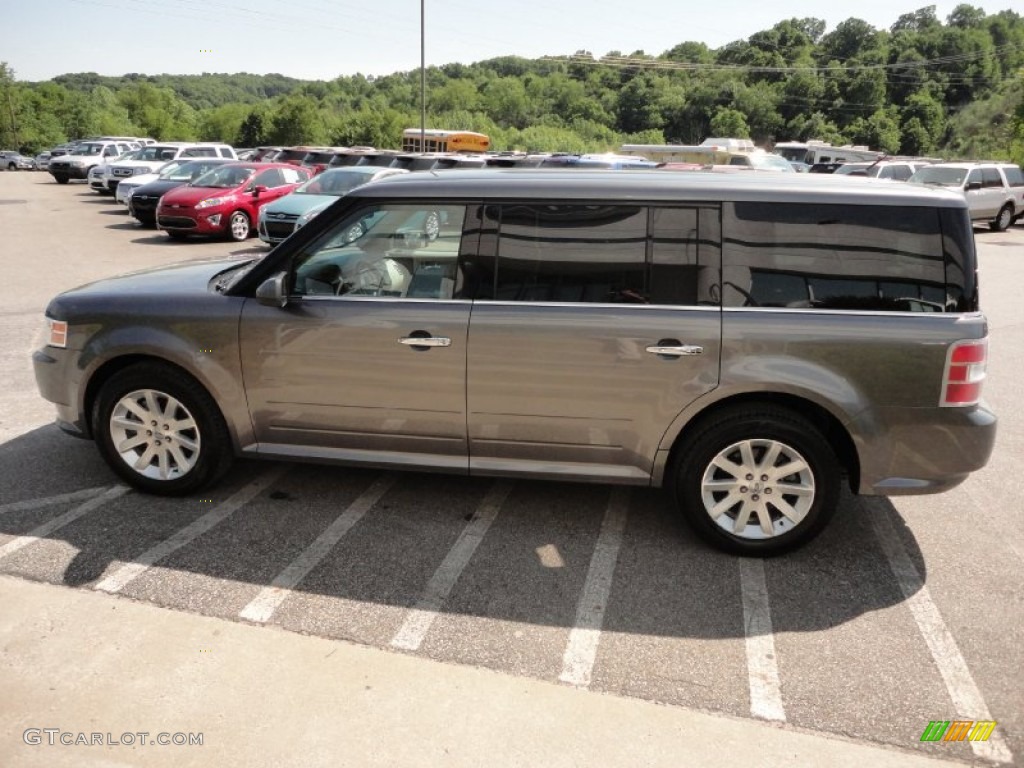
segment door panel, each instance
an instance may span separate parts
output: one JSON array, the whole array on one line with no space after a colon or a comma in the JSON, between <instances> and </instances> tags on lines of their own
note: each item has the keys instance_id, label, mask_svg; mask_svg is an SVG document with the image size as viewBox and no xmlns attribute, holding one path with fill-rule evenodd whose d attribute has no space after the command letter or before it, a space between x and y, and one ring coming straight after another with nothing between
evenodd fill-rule
<instances>
[{"instance_id":1,"label":"door panel","mask_svg":"<svg viewBox=\"0 0 1024 768\"><path fill-rule=\"evenodd\" d=\"M267 307L249 299L243 309L240 335L244 381L260 452L330 457L383 464L411 464L466 469L465 365L470 302L339 297L323 298L293 299L286 308ZM445 346L416 346L400 342L402 338L421 335L451 341Z\"/></svg>"},{"instance_id":2,"label":"door panel","mask_svg":"<svg viewBox=\"0 0 1024 768\"><path fill-rule=\"evenodd\" d=\"M539 477L603 477L646 484L650 479L658 446L666 429L686 406L718 384L721 319L719 308L625 307L478 302L474 307L468 349L467 390L470 470L494 474L523 470ZM646 351L656 345L699 347L700 353L669 356Z\"/></svg>"}]
</instances>

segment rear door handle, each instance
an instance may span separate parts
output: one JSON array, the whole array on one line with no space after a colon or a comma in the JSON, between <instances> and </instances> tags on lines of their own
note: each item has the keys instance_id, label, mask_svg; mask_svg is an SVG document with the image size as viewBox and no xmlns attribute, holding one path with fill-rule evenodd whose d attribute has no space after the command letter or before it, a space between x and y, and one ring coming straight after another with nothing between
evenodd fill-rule
<instances>
[{"instance_id":1,"label":"rear door handle","mask_svg":"<svg viewBox=\"0 0 1024 768\"><path fill-rule=\"evenodd\" d=\"M645 347L647 352L661 356L672 357L699 355L703 354L703 347L694 345L663 345L659 344Z\"/></svg>"}]
</instances>

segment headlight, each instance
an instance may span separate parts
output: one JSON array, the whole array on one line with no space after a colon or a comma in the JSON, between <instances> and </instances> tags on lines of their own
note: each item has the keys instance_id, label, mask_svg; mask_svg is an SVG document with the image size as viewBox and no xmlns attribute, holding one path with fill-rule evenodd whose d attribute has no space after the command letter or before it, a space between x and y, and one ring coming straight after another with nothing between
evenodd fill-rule
<instances>
[{"instance_id":1,"label":"headlight","mask_svg":"<svg viewBox=\"0 0 1024 768\"><path fill-rule=\"evenodd\" d=\"M225 202L225 198L214 197L216 198L209 198L201 201L194 206L197 210L221 205Z\"/></svg>"},{"instance_id":2,"label":"headlight","mask_svg":"<svg viewBox=\"0 0 1024 768\"><path fill-rule=\"evenodd\" d=\"M296 222L294 228L297 229L306 224L314 218L325 209L324 207L312 209L301 215Z\"/></svg>"},{"instance_id":3,"label":"headlight","mask_svg":"<svg viewBox=\"0 0 1024 768\"><path fill-rule=\"evenodd\" d=\"M133 175L140 175L145 174L151 172L149 168L144 167L141 167L133 169Z\"/></svg>"},{"instance_id":4,"label":"headlight","mask_svg":"<svg viewBox=\"0 0 1024 768\"><path fill-rule=\"evenodd\" d=\"M46 320L48 331L47 337L48 337L47 345L59 348L66 348L67 341L68 325L66 321L60 321L47 317Z\"/></svg>"}]
</instances>

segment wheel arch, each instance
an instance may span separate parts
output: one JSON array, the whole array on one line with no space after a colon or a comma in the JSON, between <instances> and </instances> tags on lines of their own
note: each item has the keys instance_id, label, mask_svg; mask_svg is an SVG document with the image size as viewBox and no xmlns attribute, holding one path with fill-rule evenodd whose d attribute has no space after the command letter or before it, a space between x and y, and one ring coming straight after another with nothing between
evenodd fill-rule
<instances>
[{"instance_id":1,"label":"wheel arch","mask_svg":"<svg viewBox=\"0 0 1024 768\"><path fill-rule=\"evenodd\" d=\"M169 359L155 355L142 353L129 353L106 360L93 371L89 377L83 395L82 412L86 436L92 439L96 438L93 428L93 413L102 388L112 378L122 371L139 363L153 363L175 369L179 373L193 380L208 393L227 427L237 452L239 438L230 414L226 412L214 394L214 390L210 384L183 366Z\"/></svg>"},{"instance_id":2,"label":"wheel arch","mask_svg":"<svg viewBox=\"0 0 1024 768\"><path fill-rule=\"evenodd\" d=\"M716 419L724 412L739 406L765 405L786 408L811 421L821 432L824 438L831 446L848 478L849 486L854 493L859 486L860 462L855 443L850 433L837 416L814 400L791 393L777 392L747 392L728 396L711 403L687 420L674 439L664 461L656 469L655 484L664 484L666 475L672 472L688 440L690 434L709 421Z\"/></svg>"}]
</instances>

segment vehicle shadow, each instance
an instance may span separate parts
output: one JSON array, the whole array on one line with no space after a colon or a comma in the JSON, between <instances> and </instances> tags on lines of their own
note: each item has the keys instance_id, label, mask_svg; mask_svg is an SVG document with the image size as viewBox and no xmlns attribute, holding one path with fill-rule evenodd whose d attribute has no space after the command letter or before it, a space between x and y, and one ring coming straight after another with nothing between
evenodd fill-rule
<instances>
[{"instance_id":1,"label":"vehicle shadow","mask_svg":"<svg viewBox=\"0 0 1024 768\"><path fill-rule=\"evenodd\" d=\"M178 580L195 577L248 590L243 606L319 536L356 499L381 478L393 485L294 590L300 611L311 611L324 600L406 609L418 602L427 584L497 481L489 479L239 460L222 484L198 498L165 498L130 492L40 536L42 540L0 559L0 572L75 587L87 586L177 533L277 466L286 474L204 535L159 562L161 573L174 572ZM546 626L572 627L613 488L606 486L517 480L441 612ZM631 488L627 522L604 616L604 629L618 633L695 638L744 638L739 558L711 549L682 524L661 491ZM763 561L775 632L815 632L904 601L869 516L885 515L924 585L928 570L914 536L890 502L876 499L866 503L845 491L835 518L819 538L794 553ZM11 503L47 499L91 487L97 494L118 484L90 442L71 439L47 425L0 445L0 547L85 503L80 498L31 509L6 509ZM236 619L239 604L188 603L196 589L185 588L178 598L136 596L178 608ZM49 547L46 556L32 557L36 547Z\"/></svg>"}]
</instances>

